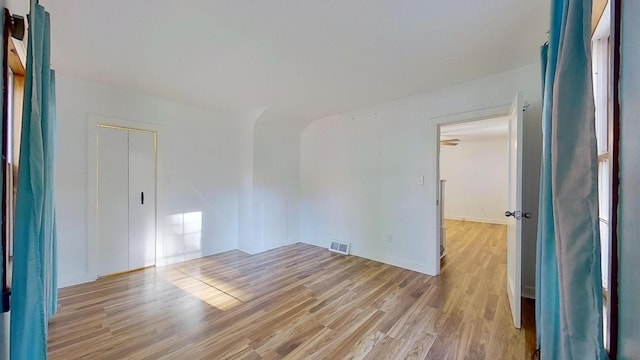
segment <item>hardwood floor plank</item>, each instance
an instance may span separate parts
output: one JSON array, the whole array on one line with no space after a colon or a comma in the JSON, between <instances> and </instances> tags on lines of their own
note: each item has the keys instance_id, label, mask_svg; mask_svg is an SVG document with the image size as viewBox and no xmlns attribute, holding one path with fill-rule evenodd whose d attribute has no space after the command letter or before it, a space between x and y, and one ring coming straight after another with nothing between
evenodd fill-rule
<instances>
[{"instance_id":1,"label":"hardwood floor plank","mask_svg":"<svg viewBox=\"0 0 640 360\"><path fill-rule=\"evenodd\" d=\"M61 289L59 299L60 310L49 322L48 350L50 359L324 359L523 359L533 351L529 344L536 339L532 315L523 321L526 330L513 329L506 291L506 230L500 225L447 221L447 256L442 260L441 276L433 277L354 256L342 256L314 246L299 243L254 255L231 251L179 264L102 278L95 282ZM533 305L523 306L524 313L533 313Z\"/></svg>"},{"instance_id":2,"label":"hardwood floor plank","mask_svg":"<svg viewBox=\"0 0 640 360\"><path fill-rule=\"evenodd\" d=\"M313 354L318 354L326 345L332 339L335 337L335 331L329 328L325 327L315 334L308 338L307 341L301 344L285 356L284 359L306 359L319 358Z\"/></svg>"}]
</instances>

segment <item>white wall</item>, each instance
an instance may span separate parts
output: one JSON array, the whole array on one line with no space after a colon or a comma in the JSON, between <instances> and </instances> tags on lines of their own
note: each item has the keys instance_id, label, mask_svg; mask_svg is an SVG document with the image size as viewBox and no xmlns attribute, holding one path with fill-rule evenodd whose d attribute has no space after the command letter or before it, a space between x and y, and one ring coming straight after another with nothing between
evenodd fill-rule
<instances>
[{"instance_id":1,"label":"white wall","mask_svg":"<svg viewBox=\"0 0 640 360\"><path fill-rule=\"evenodd\" d=\"M26 21L26 15L29 11L30 1L28 0L3 0L3 6L10 10L11 13L17 15L24 16ZM25 32L25 38L26 36L26 30Z\"/></svg>"},{"instance_id":2,"label":"white wall","mask_svg":"<svg viewBox=\"0 0 640 360\"><path fill-rule=\"evenodd\" d=\"M436 243L437 225L436 221L437 157L437 126L443 115L494 107L504 108L505 113L518 89L529 103L540 103L540 66L536 64L483 78L455 86L318 120L304 129L301 136L300 203L300 241L326 247L333 238L352 243L353 254L435 275L438 270L439 258ZM425 176L424 185L418 185L419 176Z\"/></svg>"},{"instance_id":3,"label":"white wall","mask_svg":"<svg viewBox=\"0 0 640 360\"><path fill-rule=\"evenodd\" d=\"M250 253L258 252L253 232L253 210L254 206L253 193L253 182L254 164L253 160L254 152L254 125L266 108L262 108L240 115L238 120L241 130L238 135L237 143L239 148L238 159L240 163L240 190L239 205L238 244L238 248L243 251Z\"/></svg>"},{"instance_id":4,"label":"white wall","mask_svg":"<svg viewBox=\"0 0 640 360\"><path fill-rule=\"evenodd\" d=\"M94 214L89 206L91 194L87 193L92 186L93 175L88 169L91 165L90 148L94 146L88 135L94 115L143 128L158 128L158 244L162 251L158 260L159 264L238 248L240 173L242 169L241 150L237 141L245 130L232 115L185 106L123 89L119 89L57 74L57 101L58 129L56 169L59 287L95 280L95 238L90 229ZM184 247L180 214L201 213L201 224L196 224L196 233L188 236L189 248ZM194 251L194 241L201 248Z\"/></svg>"},{"instance_id":5,"label":"white wall","mask_svg":"<svg viewBox=\"0 0 640 360\"><path fill-rule=\"evenodd\" d=\"M506 223L504 213L508 206L508 137L506 133L502 136L480 137L465 139L456 146L440 146L440 178L447 180L445 187L445 218L494 223L502 224Z\"/></svg>"},{"instance_id":6,"label":"white wall","mask_svg":"<svg viewBox=\"0 0 640 360\"><path fill-rule=\"evenodd\" d=\"M253 247L248 251L253 252L263 251L297 242L299 233L299 210L298 206L299 198L300 140L298 131L279 123L259 121L254 126L253 206Z\"/></svg>"},{"instance_id":7,"label":"white wall","mask_svg":"<svg viewBox=\"0 0 640 360\"><path fill-rule=\"evenodd\" d=\"M640 15L640 1L622 1L622 20L621 67L620 102L621 106L620 123L620 178L619 233L619 347L618 359L640 359L640 295L640 282L638 282L638 265L640 261L640 247L638 240L640 225L637 218L640 211L640 196L637 191L640 187L640 163L637 158L640 153L640 143L637 138L640 133L640 104L637 100L640 96L640 74L637 70L637 65L640 61L640 35L637 30L637 20Z\"/></svg>"}]
</instances>

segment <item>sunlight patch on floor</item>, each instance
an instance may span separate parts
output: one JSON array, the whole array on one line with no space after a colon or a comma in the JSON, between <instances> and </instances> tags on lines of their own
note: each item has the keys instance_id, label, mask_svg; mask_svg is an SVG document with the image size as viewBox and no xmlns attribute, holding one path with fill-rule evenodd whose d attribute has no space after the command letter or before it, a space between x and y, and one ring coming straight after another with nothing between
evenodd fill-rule
<instances>
[{"instance_id":1,"label":"sunlight patch on floor","mask_svg":"<svg viewBox=\"0 0 640 360\"><path fill-rule=\"evenodd\" d=\"M245 295L243 291L235 288L226 282L206 277L197 278L184 273L178 269L172 269L160 272L160 276L165 280L174 286L183 290L205 302L211 306L223 311L230 310L243 303L242 296Z\"/></svg>"}]
</instances>

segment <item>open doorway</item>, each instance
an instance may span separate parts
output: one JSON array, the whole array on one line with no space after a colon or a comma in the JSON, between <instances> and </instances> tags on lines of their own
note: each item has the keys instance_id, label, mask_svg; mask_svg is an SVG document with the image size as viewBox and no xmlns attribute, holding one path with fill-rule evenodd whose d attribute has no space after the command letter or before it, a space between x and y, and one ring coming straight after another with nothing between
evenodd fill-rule
<instances>
[{"instance_id":1,"label":"open doorway","mask_svg":"<svg viewBox=\"0 0 640 360\"><path fill-rule=\"evenodd\" d=\"M509 126L508 117L498 117L440 126L439 170L441 186L441 271L445 270L462 250L469 246L467 237L478 231L492 231L501 232L506 223L504 213L508 207L509 165ZM475 229L469 234L471 227ZM483 224L495 226L480 226Z\"/></svg>"},{"instance_id":2,"label":"open doorway","mask_svg":"<svg viewBox=\"0 0 640 360\"><path fill-rule=\"evenodd\" d=\"M533 330L525 333L535 335L533 320L533 302L522 298L532 299L535 292L535 249L537 233L537 217L541 144L540 123L541 115L541 103L529 104L518 93L506 112L505 106L488 108L437 117L437 139L443 141L437 148L437 179L450 180L445 182L443 201L438 203L442 214L438 219L445 228L443 232L438 228L437 235L444 234L445 257L438 264L443 278L463 276L469 276L469 284L483 280L481 273L493 280L488 285L490 295L498 298L503 302L508 297L508 306L512 309L513 325L518 328L522 325ZM493 154L504 155L507 163L506 170L493 169L488 175L485 171L496 164L490 157L480 156L484 151L475 147L462 152L464 144L471 145L474 139L492 131L490 119L500 123L502 118L508 123L502 127L504 141ZM451 242L457 230L446 227L447 219L457 221L459 225L479 224L485 227L506 228L506 248L504 235L486 236L486 231L475 230L469 233L467 227L458 227L466 231L469 239L458 246L460 253L459 258L472 257L478 263L458 270L452 251L456 249ZM451 177L447 172L446 166L457 164L452 171L474 170L458 176L461 184L472 189L462 193L461 212L455 214L455 206L452 201L456 194ZM483 177L485 184L498 184L497 189L504 189L489 199L484 199L473 213L473 202L489 191L480 187ZM447 160L446 153L451 149L460 149L455 160ZM500 244L503 250L487 253L487 249L497 250ZM509 201L500 200L504 193ZM466 164L459 163L460 159L467 160ZM478 239L484 237L484 243Z\"/></svg>"}]
</instances>

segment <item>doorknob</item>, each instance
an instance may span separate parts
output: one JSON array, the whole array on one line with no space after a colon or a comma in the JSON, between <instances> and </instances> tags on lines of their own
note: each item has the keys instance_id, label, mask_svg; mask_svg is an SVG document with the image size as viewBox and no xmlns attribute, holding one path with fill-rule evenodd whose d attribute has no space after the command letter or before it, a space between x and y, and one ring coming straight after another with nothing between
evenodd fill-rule
<instances>
[{"instance_id":1,"label":"doorknob","mask_svg":"<svg viewBox=\"0 0 640 360\"><path fill-rule=\"evenodd\" d=\"M506 211L505 214L506 218L507 217L513 216L516 220L521 220L523 215L521 211Z\"/></svg>"},{"instance_id":2,"label":"doorknob","mask_svg":"<svg viewBox=\"0 0 640 360\"><path fill-rule=\"evenodd\" d=\"M523 218L530 219L532 216L530 212L514 211L506 211L505 214L506 217L510 217L513 216L516 220L520 220Z\"/></svg>"}]
</instances>

